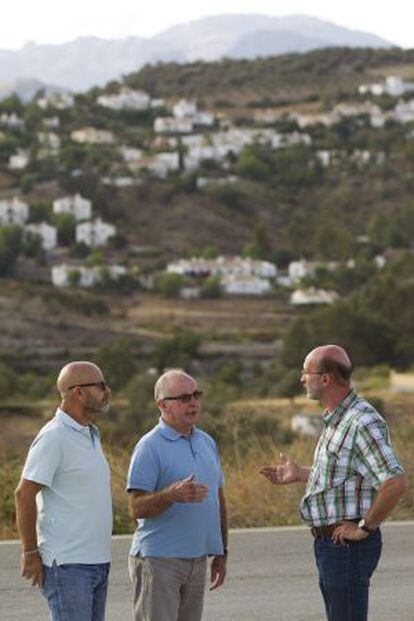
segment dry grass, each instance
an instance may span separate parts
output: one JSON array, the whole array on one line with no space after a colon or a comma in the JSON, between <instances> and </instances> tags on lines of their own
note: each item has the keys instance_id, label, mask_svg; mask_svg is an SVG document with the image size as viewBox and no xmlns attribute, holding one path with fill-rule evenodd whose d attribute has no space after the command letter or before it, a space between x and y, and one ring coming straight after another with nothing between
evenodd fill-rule
<instances>
[{"instance_id":1,"label":"dry grass","mask_svg":"<svg viewBox=\"0 0 414 621\"><path fill-rule=\"evenodd\" d=\"M251 438L248 447L240 441L241 435L234 434L232 444L222 449L222 460L226 478L226 493L231 527L244 527L295 524L299 523L298 506L304 485L277 487L273 486L259 474L260 467L278 463L280 451L286 452L299 463L307 466L311 462L316 439L295 439L290 446L274 443L264 436ZM385 407L385 415L390 425L393 445L401 463L405 466L410 482L409 490L392 515L392 519L414 519L414 462L412 448L414 440L414 395L394 395L384 391L375 395L383 400ZM0 539L16 538L13 492L18 480L25 455L29 436L34 437L33 425L40 426L44 422L21 419L19 423L9 420L5 426L8 443L19 449L19 454L11 458L4 445L0 457ZM129 515L125 484L131 450L121 446L105 445L104 449L108 457L112 474L112 490L115 513L115 533L133 532L134 524ZM252 416L266 413L278 421L280 429L288 428L291 414L303 411L317 413L317 409L304 399L299 399L292 402L286 399L266 399L262 400L237 401L228 406L227 425L233 425L236 416L249 411ZM14 427L18 434L13 438L11 432Z\"/></svg>"}]
</instances>

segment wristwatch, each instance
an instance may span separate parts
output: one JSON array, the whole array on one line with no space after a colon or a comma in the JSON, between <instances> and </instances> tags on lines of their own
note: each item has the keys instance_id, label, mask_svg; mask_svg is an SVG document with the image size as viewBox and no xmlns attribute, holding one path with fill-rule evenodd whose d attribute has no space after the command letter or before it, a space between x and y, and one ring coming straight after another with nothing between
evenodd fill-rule
<instances>
[{"instance_id":1,"label":"wristwatch","mask_svg":"<svg viewBox=\"0 0 414 621\"><path fill-rule=\"evenodd\" d=\"M358 528L369 534L373 534L374 533L376 529L372 529L367 526L365 517L364 519L363 517L358 523Z\"/></svg>"}]
</instances>

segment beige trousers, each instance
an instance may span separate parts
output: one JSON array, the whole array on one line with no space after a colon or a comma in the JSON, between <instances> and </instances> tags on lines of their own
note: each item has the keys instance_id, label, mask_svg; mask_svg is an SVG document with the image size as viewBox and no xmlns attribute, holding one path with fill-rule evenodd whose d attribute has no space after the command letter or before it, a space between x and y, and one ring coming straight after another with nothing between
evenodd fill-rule
<instances>
[{"instance_id":1,"label":"beige trousers","mask_svg":"<svg viewBox=\"0 0 414 621\"><path fill-rule=\"evenodd\" d=\"M206 557L190 559L163 558L157 557L137 557L129 556L129 571L131 580L134 586L134 621L200 621L202 616L203 604L206 576Z\"/></svg>"}]
</instances>

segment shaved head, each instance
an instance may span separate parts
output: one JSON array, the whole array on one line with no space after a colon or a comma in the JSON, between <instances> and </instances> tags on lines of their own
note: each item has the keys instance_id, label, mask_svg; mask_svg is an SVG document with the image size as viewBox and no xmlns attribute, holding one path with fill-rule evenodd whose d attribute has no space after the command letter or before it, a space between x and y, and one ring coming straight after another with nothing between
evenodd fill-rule
<instances>
[{"instance_id":1,"label":"shaved head","mask_svg":"<svg viewBox=\"0 0 414 621\"><path fill-rule=\"evenodd\" d=\"M60 372L57 381L57 386L59 393L63 398L66 392L70 387L82 384L103 381L104 377L102 372L98 366L93 363L86 361L74 361L64 366Z\"/></svg>"},{"instance_id":2,"label":"shaved head","mask_svg":"<svg viewBox=\"0 0 414 621\"><path fill-rule=\"evenodd\" d=\"M352 363L347 353L343 348L333 344L319 346L311 351L306 358L307 361L317 366L320 371L332 374L337 382L342 385L349 383L352 371Z\"/></svg>"}]
</instances>

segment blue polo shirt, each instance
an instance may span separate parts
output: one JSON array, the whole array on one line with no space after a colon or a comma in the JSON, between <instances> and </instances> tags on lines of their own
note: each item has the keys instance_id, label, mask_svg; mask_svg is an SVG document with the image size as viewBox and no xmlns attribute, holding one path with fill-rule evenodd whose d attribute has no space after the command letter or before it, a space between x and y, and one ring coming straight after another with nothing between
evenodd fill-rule
<instances>
[{"instance_id":1,"label":"blue polo shirt","mask_svg":"<svg viewBox=\"0 0 414 621\"><path fill-rule=\"evenodd\" d=\"M62 410L58 408L54 418L43 427L31 445L22 475L24 479L38 483L44 486L36 497L38 515L37 520L38 544L43 562L46 566L52 566L54 560L58 565L70 563L93 564L110 562L110 547L112 527L112 506L110 488L110 473L108 464L102 450L98 430L95 426L82 426Z\"/></svg>"},{"instance_id":2,"label":"blue polo shirt","mask_svg":"<svg viewBox=\"0 0 414 621\"><path fill-rule=\"evenodd\" d=\"M128 476L127 491L139 490L154 492L164 489L173 483L186 478L193 474L197 482L206 484L209 488L208 496L200 503L175 503L156 517L137 520L138 527L134 535L130 555L179 558L195 558L208 555L222 554L223 550L220 521L220 512L218 496L218 489L223 486L224 480L217 449L215 441L206 433L195 427L189 437L184 436L168 425L160 418L159 424L143 437L136 446L132 456Z\"/></svg>"}]
</instances>

